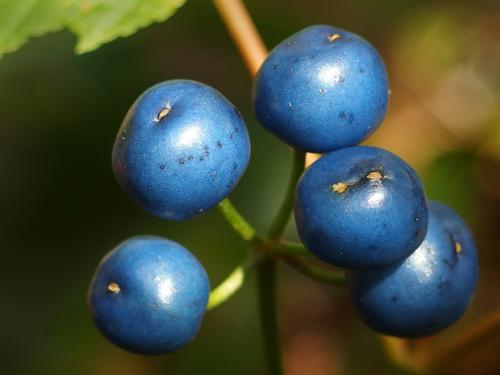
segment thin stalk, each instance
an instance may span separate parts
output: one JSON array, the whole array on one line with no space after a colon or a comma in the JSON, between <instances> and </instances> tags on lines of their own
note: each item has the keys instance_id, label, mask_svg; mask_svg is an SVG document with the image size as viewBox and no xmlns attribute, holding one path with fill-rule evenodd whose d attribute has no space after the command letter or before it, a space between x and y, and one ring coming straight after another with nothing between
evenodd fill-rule
<instances>
[{"instance_id":1,"label":"thin stalk","mask_svg":"<svg viewBox=\"0 0 500 375\"><path fill-rule=\"evenodd\" d=\"M231 274L215 288L210 292L207 308L207 310L212 310L225 302L239 290L242 286L248 273L251 269L258 261L257 257L252 254L248 254L245 258L231 273Z\"/></svg>"},{"instance_id":2,"label":"thin stalk","mask_svg":"<svg viewBox=\"0 0 500 375\"><path fill-rule=\"evenodd\" d=\"M273 254L281 255L302 256L310 256L311 252L305 248L303 244L284 241L274 242L265 243L266 247L270 249Z\"/></svg>"},{"instance_id":3,"label":"thin stalk","mask_svg":"<svg viewBox=\"0 0 500 375\"><path fill-rule=\"evenodd\" d=\"M257 277L258 297L262 329L264 334L264 344L267 355L267 364L269 373L275 375L279 375L283 374L281 359L281 343L277 321L276 286L276 259L269 257L261 262L257 268Z\"/></svg>"},{"instance_id":4,"label":"thin stalk","mask_svg":"<svg viewBox=\"0 0 500 375\"><path fill-rule=\"evenodd\" d=\"M218 207L219 211L225 219L231 226L237 234L238 233L246 242L252 242L258 239L258 236L256 231L253 227L239 212L232 203L228 197L219 203Z\"/></svg>"},{"instance_id":5,"label":"thin stalk","mask_svg":"<svg viewBox=\"0 0 500 375\"><path fill-rule=\"evenodd\" d=\"M267 55L267 50L245 6L241 0L212 0L215 6L224 22L238 49L246 65L252 76L256 74L262 63L265 59Z\"/></svg>"},{"instance_id":6,"label":"thin stalk","mask_svg":"<svg viewBox=\"0 0 500 375\"><path fill-rule=\"evenodd\" d=\"M380 338L387 356L391 361L394 364L400 368L408 371L414 373L421 373L423 370L422 365L421 365L415 352L411 350L410 345L410 341L406 339L398 338L389 336L385 336L381 335Z\"/></svg>"},{"instance_id":7,"label":"thin stalk","mask_svg":"<svg viewBox=\"0 0 500 375\"><path fill-rule=\"evenodd\" d=\"M285 228L289 220L293 208L295 188L296 184L304 169L305 161L305 153L295 150L293 151L293 158L292 169L284 199L280 208L274 220L268 233L269 238L274 239L279 239Z\"/></svg>"},{"instance_id":8,"label":"thin stalk","mask_svg":"<svg viewBox=\"0 0 500 375\"><path fill-rule=\"evenodd\" d=\"M260 313L267 356L268 369L271 374L279 375L283 373L281 361L281 349L277 319L276 292L276 260L270 257L260 263L257 267L258 294ZM252 76L256 74L267 54L267 50L246 8L241 0L212 0L215 6L220 14L239 50ZM280 238L290 216L293 204L293 195L296 183L304 167L305 154L295 151L293 171L284 201L269 231L270 240L276 240Z\"/></svg>"},{"instance_id":9,"label":"thin stalk","mask_svg":"<svg viewBox=\"0 0 500 375\"><path fill-rule=\"evenodd\" d=\"M311 278L324 283L336 285L341 286L345 284L345 272L342 271L328 270L324 268L311 265L305 263L293 256L285 256L283 258L286 263L301 273Z\"/></svg>"}]
</instances>

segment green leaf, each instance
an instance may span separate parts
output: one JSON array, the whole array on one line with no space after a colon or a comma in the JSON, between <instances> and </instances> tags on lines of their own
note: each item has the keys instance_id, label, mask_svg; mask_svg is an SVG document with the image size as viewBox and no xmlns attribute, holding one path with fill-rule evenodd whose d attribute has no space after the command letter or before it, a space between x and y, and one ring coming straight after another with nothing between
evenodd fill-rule
<instances>
[{"instance_id":1,"label":"green leaf","mask_svg":"<svg viewBox=\"0 0 500 375\"><path fill-rule=\"evenodd\" d=\"M162 22L174 14L176 10L184 4L185 0L0 0L0 57L6 53L15 51L32 37L39 36L67 27L77 35L78 39L76 49L77 54L94 50L100 46L117 38L128 36L154 22Z\"/></svg>"},{"instance_id":2,"label":"green leaf","mask_svg":"<svg viewBox=\"0 0 500 375\"><path fill-rule=\"evenodd\" d=\"M66 11L61 1L57 0L0 0L0 57L5 53L14 51L26 42L29 37L42 35L46 33L59 30L64 26L64 15Z\"/></svg>"},{"instance_id":3,"label":"green leaf","mask_svg":"<svg viewBox=\"0 0 500 375\"><path fill-rule=\"evenodd\" d=\"M123 37L131 35L139 29L147 26L154 22L160 22L165 20L171 16L178 8L184 4L185 0L83 0L75 13L71 15L68 24L71 30L77 34L79 38L76 48L77 53L82 53L94 50L103 44L111 41L119 37Z\"/></svg>"}]
</instances>

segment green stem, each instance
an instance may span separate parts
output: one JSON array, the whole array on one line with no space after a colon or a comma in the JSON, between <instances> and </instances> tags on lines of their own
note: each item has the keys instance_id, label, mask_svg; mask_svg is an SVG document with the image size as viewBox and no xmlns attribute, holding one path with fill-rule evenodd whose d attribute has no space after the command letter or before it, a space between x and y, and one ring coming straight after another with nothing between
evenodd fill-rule
<instances>
[{"instance_id":1,"label":"green stem","mask_svg":"<svg viewBox=\"0 0 500 375\"><path fill-rule=\"evenodd\" d=\"M266 247L270 249L272 253L280 255L303 256L307 256L311 255L311 252L305 248L302 244L283 241L278 242L272 242L266 243Z\"/></svg>"},{"instance_id":2,"label":"green stem","mask_svg":"<svg viewBox=\"0 0 500 375\"><path fill-rule=\"evenodd\" d=\"M207 308L207 310L211 310L217 307L226 301L240 289L244 283L246 277L251 268L256 264L258 260L257 257L252 254L248 254L245 258L231 273L228 277L210 292Z\"/></svg>"},{"instance_id":3,"label":"green stem","mask_svg":"<svg viewBox=\"0 0 500 375\"><path fill-rule=\"evenodd\" d=\"M257 268L257 273L258 295L261 323L264 335L264 343L267 356L268 372L273 375L281 375L283 372L281 361L281 343L277 321L276 288L276 261L272 258L266 258Z\"/></svg>"},{"instance_id":4,"label":"green stem","mask_svg":"<svg viewBox=\"0 0 500 375\"><path fill-rule=\"evenodd\" d=\"M219 203L218 207L219 211L225 219L231 226L245 241L252 242L258 239L258 236L256 231L253 227L239 212L232 203L228 197Z\"/></svg>"},{"instance_id":5,"label":"green stem","mask_svg":"<svg viewBox=\"0 0 500 375\"><path fill-rule=\"evenodd\" d=\"M265 58L267 51L263 42L242 0L213 0L215 5L237 45L250 71L254 75ZM268 258L257 266L258 292L262 326L266 345L269 370L271 374L282 374L280 342L277 321L275 273L276 264L274 258ZM305 154L294 150L294 159L292 173L284 201L270 229L269 234L270 239L275 241L280 238L288 222L293 205L293 198L296 183L304 167L305 159ZM222 203L219 207L226 218L243 238L253 242L256 247L259 239L254 231L239 214L232 217L227 213L234 213L229 201ZM265 243L259 246L267 248Z\"/></svg>"},{"instance_id":6,"label":"green stem","mask_svg":"<svg viewBox=\"0 0 500 375\"><path fill-rule=\"evenodd\" d=\"M394 365L408 373L417 374L422 373L423 369L418 358L413 350L411 350L411 343L408 339L404 339L395 337L380 335L380 339L387 356Z\"/></svg>"},{"instance_id":7,"label":"green stem","mask_svg":"<svg viewBox=\"0 0 500 375\"><path fill-rule=\"evenodd\" d=\"M294 149L293 158L292 171L290 177L289 182L285 196L277 215L274 220L268 233L268 236L272 239L276 239L280 237L288 222L293 207L295 188L296 184L304 169L305 159L305 153L295 150Z\"/></svg>"},{"instance_id":8,"label":"green stem","mask_svg":"<svg viewBox=\"0 0 500 375\"><path fill-rule=\"evenodd\" d=\"M282 258L286 261L285 262L298 271L307 276L314 279L325 283L337 285L341 286L345 284L345 271L340 271L328 270L324 268L311 265L307 264L292 256L286 256Z\"/></svg>"},{"instance_id":9,"label":"green stem","mask_svg":"<svg viewBox=\"0 0 500 375\"><path fill-rule=\"evenodd\" d=\"M269 257L257 266L258 294L261 321L264 337L267 356L269 373L275 375L281 375L283 372L281 360L281 344L277 319L276 284L276 259ZM273 241L279 240L288 222L292 211L295 186L304 168L305 158L305 154L301 152L294 150L294 155L291 174L283 202L268 233L268 237Z\"/></svg>"}]
</instances>

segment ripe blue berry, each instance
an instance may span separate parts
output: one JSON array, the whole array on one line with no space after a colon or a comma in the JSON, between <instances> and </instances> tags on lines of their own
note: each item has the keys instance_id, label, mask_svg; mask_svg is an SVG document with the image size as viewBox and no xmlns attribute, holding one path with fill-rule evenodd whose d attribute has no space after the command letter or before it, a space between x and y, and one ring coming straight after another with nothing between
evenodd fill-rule
<instances>
[{"instance_id":1,"label":"ripe blue berry","mask_svg":"<svg viewBox=\"0 0 500 375\"><path fill-rule=\"evenodd\" d=\"M303 151L320 152L327 152L357 144L370 135L379 125L385 116L388 100L388 81L384 63L373 46L359 36L349 32L329 26L320 25L309 27L291 36L273 49L261 67L254 81L253 99L255 114L262 125L285 142Z\"/></svg>"},{"instance_id":2,"label":"ripe blue berry","mask_svg":"<svg viewBox=\"0 0 500 375\"><path fill-rule=\"evenodd\" d=\"M174 80L161 83L149 89L138 98L127 115L119 131L113 148L112 163L115 175L119 183L130 195L137 204L147 211L160 217L172 220L184 220L201 213L214 206L222 200L233 190L243 173L249 161L250 151L249 137L242 117L232 104L213 88L197 82L185 80Z\"/></svg>"},{"instance_id":3,"label":"ripe blue berry","mask_svg":"<svg viewBox=\"0 0 500 375\"><path fill-rule=\"evenodd\" d=\"M356 146L335 151L323 156L305 171L297 186L294 210L298 232L302 241L307 248L322 260L337 266L351 268L371 268L392 264L410 255L419 245L424 238L427 226L427 211L424 193L419 179L414 170L402 160L390 152L378 148L362 146Z\"/></svg>"},{"instance_id":4,"label":"ripe blue berry","mask_svg":"<svg viewBox=\"0 0 500 375\"><path fill-rule=\"evenodd\" d=\"M100 263L90 285L88 296L88 304L94 321L103 334L117 346L133 352L145 354L157 354L175 351L190 342L197 333L206 309L209 291L209 282L204 268L190 252L176 242L153 236L139 236L127 240L116 247Z\"/></svg>"},{"instance_id":5,"label":"ripe blue berry","mask_svg":"<svg viewBox=\"0 0 500 375\"><path fill-rule=\"evenodd\" d=\"M362 317L369 326L380 333L403 337L417 337L430 335L445 329L461 317L465 311L476 287L478 267L475 244L469 229L456 213L449 208L437 202L430 202L429 207L429 227L424 241L413 254L398 264L385 268L367 271L353 271L350 275L350 289L353 300Z\"/></svg>"}]
</instances>

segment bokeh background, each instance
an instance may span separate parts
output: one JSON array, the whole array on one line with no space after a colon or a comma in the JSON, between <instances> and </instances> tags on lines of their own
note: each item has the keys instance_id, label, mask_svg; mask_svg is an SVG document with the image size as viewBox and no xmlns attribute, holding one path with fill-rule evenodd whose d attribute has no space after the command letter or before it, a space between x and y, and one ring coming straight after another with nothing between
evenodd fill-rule
<instances>
[{"instance_id":1,"label":"bokeh background","mask_svg":"<svg viewBox=\"0 0 500 375\"><path fill-rule=\"evenodd\" d=\"M143 90L160 81L175 78L191 78L215 86L243 112L251 134L253 149L250 167L231 198L257 228L264 231L281 200L290 167L290 150L258 126L251 112L251 79L211 2L191 0L171 19L82 56L73 55L74 37L65 31L33 40L19 51L0 60L0 372L4 374L263 374L263 357L253 277L233 299L207 315L200 333L193 343L174 355L151 358L128 354L106 342L92 325L85 306L85 291L99 259L123 239L138 234L160 234L185 244L204 263L214 286L240 261L245 246L214 212L184 223L165 222L149 215L134 206L114 180L109 162L114 136L128 107ZM457 1L364 0L348 1L254 0L246 2L269 48L296 31L313 24L331 24L354 31L374 43L387 63L391 85L391 103L386 121L368 143L388 148L412 164L421 174L429 197L445 201L461 213L473 229L480 252L481 274L476 298L466 316L455 326L434 339L433 346L460 334L500 304L500 5L497 0ZM318 284L283 266L279 267L279 306L286 374L402 374L386 359L377 336L364 326L353 311L345 289ZM499 338L460 356L446 371L455 374L500 374ZM293 223L286 236L294 240Z\"/></svg>"}]
</instances>

